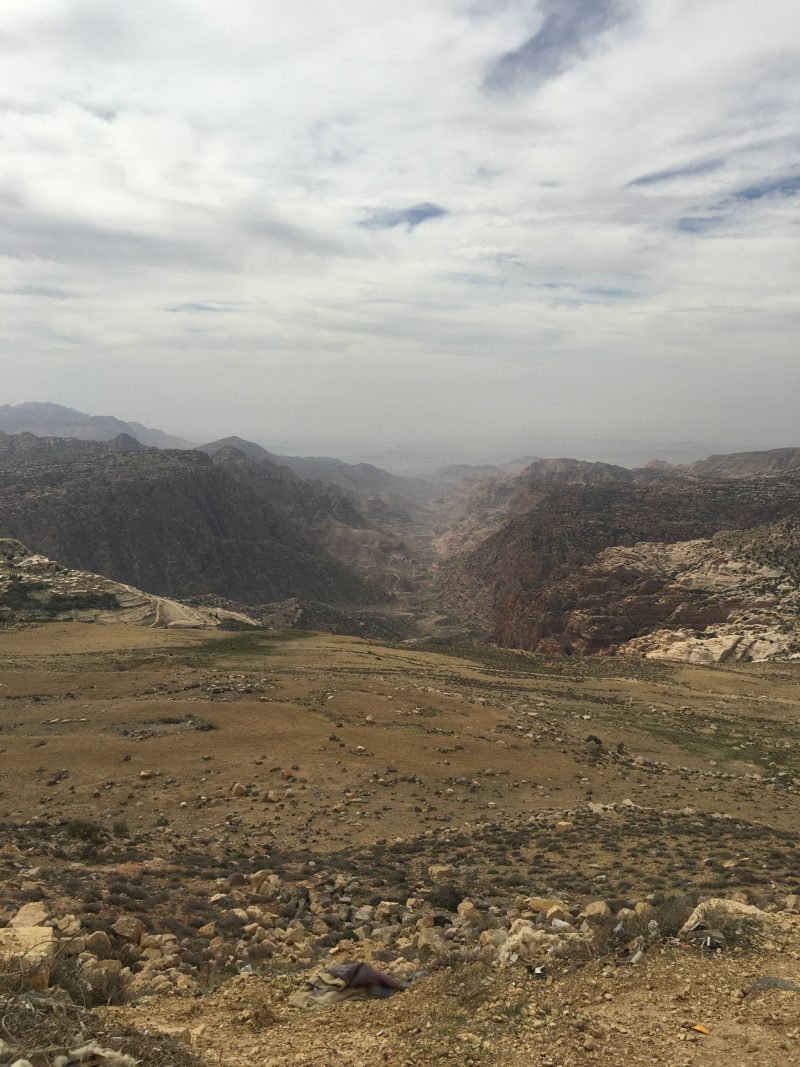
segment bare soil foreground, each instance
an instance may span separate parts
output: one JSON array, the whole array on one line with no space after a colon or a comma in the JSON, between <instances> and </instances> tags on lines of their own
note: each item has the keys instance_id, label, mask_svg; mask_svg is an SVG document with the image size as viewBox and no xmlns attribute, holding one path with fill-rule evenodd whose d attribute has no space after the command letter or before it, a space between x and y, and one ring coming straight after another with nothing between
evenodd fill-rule
<instances>
[{"instance_id":1,"label":"bare soil foreground","mask_svg":"<svg viewBox=\"0 0 800 1067\"><path fill-rule=\"evenodd\" d=\"M57 623L0 632L0 1062L50 1066L78 1031L147 1065L531 1064L789 1065L800 1061L800 856L797 839L800 786L800 663L740 664L722 668L688 667L620 657L548 658L494 649L387 646L331 635L179 632L126 626ZM363 959L413 984L406 994L309 1011L289 1006L288 997L318 967ZM694 906L708 901L705 930L691 932ZM13 958L13 930L34 932ZM94 1051L75 1063L117 1063Z\"/></svg>"}]
</instances>

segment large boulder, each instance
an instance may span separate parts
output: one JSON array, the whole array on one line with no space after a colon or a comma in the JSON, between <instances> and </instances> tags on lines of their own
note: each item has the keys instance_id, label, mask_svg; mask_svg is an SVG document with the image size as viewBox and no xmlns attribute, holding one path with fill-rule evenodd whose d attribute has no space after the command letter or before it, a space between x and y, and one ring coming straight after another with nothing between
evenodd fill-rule
<instances>
[{"instance_id":1,"label":"large boulder","mask_svg":"<svg viewBox=\"0 0 800 1067\"><path fill-rule=\"evenodd\" d=\"M714 912L717 919L722 912L734 920L749 919L759 921L764 920L765 914L759 908L730 899L720 898L710 898L699 903L682 927L678 935L682 937L700 922L705 922L709 912Z\"/></svg>"},{"instance_id":2,"label":"large boulder","mask_svg":"<svg viewBox=\"0 0 800 1067\"><path fill-rule=\"evenodd\" d=\"M47 923L50 917L50 913L43 903L38 901L28 903L22 906L12 918L9 924L11 927L18 928L37 927L42 926Z\"/></svg>"},{"instance_id":3,"label":"large boulder","mask_svg":"<svg viewBox=\"0 0 800 1067\"><path fill-rule=\"evenodd\" d=\"M14 979L18 978L20 985L24 988L40 990L47 988L56 949L55 931L51 927L37 926L17 926L0 929L0 975L8 974Z\"/></svg>"}]
</instances>

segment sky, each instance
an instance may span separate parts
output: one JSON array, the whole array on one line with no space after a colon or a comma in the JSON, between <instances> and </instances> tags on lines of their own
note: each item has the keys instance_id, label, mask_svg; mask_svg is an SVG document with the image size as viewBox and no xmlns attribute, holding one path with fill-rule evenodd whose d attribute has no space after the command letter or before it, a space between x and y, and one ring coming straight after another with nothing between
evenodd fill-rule
<instances>
[{"instance_id":1,"label":"sky","mask_svg":"<svg viewBox=\"0 0 800 1067\"><path fill-rule=\"evenodd\" d=\"M233 433L289 449L354 455L441 444L472 453L524 452L526 440L550 435L674 441L692 439L746 447L800 444L800 4L779 0L383 0L226 0L136 0L0 0L0 403L45 400L154 425L199 441Z\"/></svg>"}]
</instances>

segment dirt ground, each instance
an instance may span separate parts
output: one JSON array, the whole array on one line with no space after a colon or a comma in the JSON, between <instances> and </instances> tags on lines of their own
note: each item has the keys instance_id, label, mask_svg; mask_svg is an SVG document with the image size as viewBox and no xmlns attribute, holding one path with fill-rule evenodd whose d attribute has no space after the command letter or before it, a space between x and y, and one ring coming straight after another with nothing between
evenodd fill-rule
<instances>
[{"instance_id":1,"label":"dirt ground","mask_svg":"<svg viewBox=\"0 0 800 1067\"><path fill-rule=\"evenodd\" d=\"M39 893L73 905L126 864L152 866L151 900L140 902L142 913L179 913L212 892L215 877L266 867L295 878L322 865L374 890L378 899L404 899L424 887L430 863L450 864L458 891L501 904L518 894L557 893L564 901L631 897L677 889L744 898L771 909L800 888L797 833L800 790L800 664L681 667L620 658L548 659L503 650L374 645L351 637L251 632L213 635L112 625L54 624L0 633L0 835L34 870L0 885L0 918ZM756 977L773 974L800 981L797 916L782 913L772 933L755 949L706 958L666 945L634 970L602 961L564 965L544 981L528 974L473 965L434 971L401 997L302 1017L284 1001L303 975L274 968L209 987L202 998L159 998L134 1008L108 1009L144 1025L184 1028L209 1062L225 1064L489 1063L550 1065L666 1063L779 1065L799 1063L797 993L774 991L741 996ZM103 828L103 844L83 857L41 843L81 820Z\"/></svg>"},{"instance_id":2,"label":"dirt ground","mask_svg":"<svg viewBox=\"0 0 800 1067\"><path fill-rule=\"evenodd\" d=\"M795 824L800 758L800 668L757 667L726 669L656 667L622 660L544 661L504 652L477 662L454 656L370 645L354 638L321 635L277 641L261 635L205 636L129 627L59 624L0 635L0 808L7 819L68 805L72 814L127 818L133 830L151 830L154 817L169 817L167 835L192 833L230 813L255 837L275 835L321 848L412 832L439 821L463 822L481 816L627 799L652 807L695 806L790 830ZM288 770L296 780L293 798L265 807L254 795L283 784ZM254 794L235 801L229 793L239 780ZM451 784L456 777L481 781L475 792ZM46 780L63 769L69 774L49 788ZM214 729L191 729L193 719L201 719ZM411 774L425 785L402 780Z\"/></svg>"},{"instance_id":3,"label":"dirt ground","mask_svg":"<svg viewBox=\"0 0 800 1067\"><path fill-rule=\"evenodd\" d=\"M184 1034L211 1062L330 1067L370 1067L378 1062L399 1065L498 1063L519 1067L587 1067L599 1063L621 1067L661 1063L668 1067L725 1067L748 1064L754 1067L789 1067L800 1062L800 1022L797 993L778 990L743 994L764 974L800 979L797 955L800 921L783 925L772 950L713 960L670 948L646 958L641 968L620 969L601 961L557 971L549 983L516 971L498 971L481 965L439 971L402 995L382 1002L352 1003L306 1015L286 1006L286 997L297 983L282 977L239 977L199 1001L169 1001L123 1013L128 1022ZM794 960L784 957L794 947Z\"/></svg>"}]
</instances>

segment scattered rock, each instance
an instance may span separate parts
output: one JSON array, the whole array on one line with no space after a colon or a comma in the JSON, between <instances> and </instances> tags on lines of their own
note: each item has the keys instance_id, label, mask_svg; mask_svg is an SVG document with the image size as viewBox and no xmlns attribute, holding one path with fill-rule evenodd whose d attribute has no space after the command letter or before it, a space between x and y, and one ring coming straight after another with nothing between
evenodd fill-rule
<instances>
[{"instance_id":1,"label":"scattered rock","mask_svg":"<svg viewBox=\"0 0 800 1067\"><path fill-rule=\"evenodd\" d=\"M455 871L451 865L439 864L434 864L428 867L428 876L433 883L441 883L449 881L453 878Z\"/></svg>"},{"instance_id":2,"label":"scattered rock","mask_svg":"<svg viewBox=\"0 0 800 1067\"><path fill-rule=\"evenodd\" d=\"M14 928L20 928L37 927L42 926L50 920L50 913L45 905L39 901L26 904L16 913L10 921L9 925Z\"/></svg>"},{"instance_id":3,"label":"scattered rock","mask_svg":"<svg viewBox=\"0 0 800 1067\"><path fill-rule=\"evenodd\" d=\"M112 929L121 937L135 945L139 944L145 932L145 926L140 920L128 915L122 915L113 924Z\"/></svg>"},{"instance_id":4,"label":"scattered rock","mask_svg":"<svg viewBox=\"0 0 800 1067\"><path fill-rule=\"evenodd\" d=\"M588 919L599 919L609 917L612 913L612 909L606 901L596 901L587 904L581 912L581 917Z\"/></svg>"}]
</instances>

